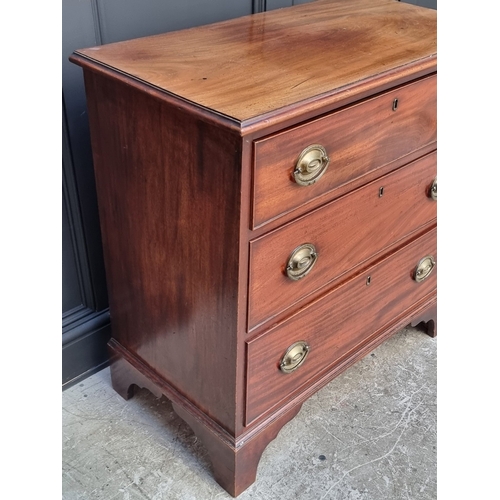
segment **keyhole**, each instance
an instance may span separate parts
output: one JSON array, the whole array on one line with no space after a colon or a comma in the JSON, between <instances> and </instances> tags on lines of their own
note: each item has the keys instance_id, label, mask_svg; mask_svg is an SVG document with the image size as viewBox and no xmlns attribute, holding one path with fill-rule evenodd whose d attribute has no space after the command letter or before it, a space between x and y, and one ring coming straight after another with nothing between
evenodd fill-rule
<instances>
[{"instance_id":1,"label":"keyhole","mask_svg":"<svg viewBox=\"0 0 500 500\"><path fill-rule=\"evenodd\" d=\"M392 109L394 111L396 111L398 107L398 98L395 98L393 102Z\"/></svg>"},{"instance_id":2,"label":"keyhole","mask_svg":"<svg viewBox=\"0 0 500 500\"><path fill-rule=\"evenodd\" d=\"M368 276L366 280L366 284L368 287L371 283L371 276Z\"/></svg>"},{"instance_id":3,"label":"keyhole","mask_svg":"<svg viewBox=\"0 0 500 500\"><path fill-rule=\"evenodd\" d=\"M379 197L382 197L384 193L384 187L380 187L379 190Z\"/></svg>"}]
</instances>

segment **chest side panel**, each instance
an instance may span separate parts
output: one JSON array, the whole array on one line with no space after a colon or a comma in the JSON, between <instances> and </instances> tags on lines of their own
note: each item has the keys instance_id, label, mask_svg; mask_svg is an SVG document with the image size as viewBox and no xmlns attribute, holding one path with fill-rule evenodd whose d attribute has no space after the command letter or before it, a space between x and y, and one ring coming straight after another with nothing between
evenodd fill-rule
<instances>
[{"instance_id":1,"label":"chest side panel","mask_svg":"<svg viewBox=\"0 0 500 500\"><path fill-rule=\"evenodd\" d=\"M85 75L90 117L97 187L108 283L113 336L120 344L147 364L208 415L228 429L234 429L236 370L235 366L238 289L238 257L241 162L241 139L221 128L213 127L163 102L116 81L87 71Z\"/></svg>"}]
</instances>

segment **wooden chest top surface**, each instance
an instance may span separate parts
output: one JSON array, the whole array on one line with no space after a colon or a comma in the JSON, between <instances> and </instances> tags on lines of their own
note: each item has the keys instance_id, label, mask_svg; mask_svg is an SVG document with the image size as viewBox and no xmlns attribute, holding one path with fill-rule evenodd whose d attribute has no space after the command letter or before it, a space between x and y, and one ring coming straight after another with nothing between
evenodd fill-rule
<instances>
[{"instance_id":1,"label":"wooden chest top surface","mask_svg":"<svg viewBox=\"0 0 500 500\"><path fill-rule=\"evenodd\" d=\"M413 70L432 72L436 66L436 11L391 0L319 0L307 4L244 17L200 27L80 50L75 53L90 62L107 67L168 93L174 95L242 123L274 111L342 91L347 92L381 75L387 75L404 70L411 76Z\"/></svg>"}]
</instances>

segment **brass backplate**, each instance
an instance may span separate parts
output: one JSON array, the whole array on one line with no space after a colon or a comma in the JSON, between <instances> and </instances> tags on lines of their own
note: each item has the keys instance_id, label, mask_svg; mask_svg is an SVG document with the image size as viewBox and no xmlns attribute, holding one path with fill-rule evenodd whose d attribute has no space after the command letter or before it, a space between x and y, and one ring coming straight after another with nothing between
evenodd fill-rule
<instances>
[{"instance_id":1,"label":"brass backplate","mask_svg":"<svg viewBox=\"0 0 500 500\"><path fill-rule=\"evenodd\" d=\"M285 353L282 357L280 361L280 367L281 371L287 374L291 373L301 366L304 362L310 350L309 345L304 341L298 341L293 344L289 346Z\"/></svg>"},{"instance_id":2,"label":"brass backplate","mask_svg":"<svg viewBox=\"0 0 500 500\"><path fill-rule=\"evenodd\" d=\"M313 184L319 180L323 175L325 173L330 161L325 148L317 143L309 146L302 151L297 161L295 169L293 172L294 178L296 183L302 186L307 186Z\"/></svg>"},{"instance_id":3,"label":"brass backplate","mask_svg":"<svg viewBox=\"0 0 500 500\"><path fill-rule=\"evenodd\" d=\"M437 177L436 177L431 185L429 192L430 196L433 199L431 200L437 201Z\"/></svg>"},{"instance_id":4,"label":"brass backplate","mask_svg":"<svg viewBox=\"0 0 500 500\"><path fill-rule=\"evenodd\" d=\"M304 243L296 248L290 255L286 267L286 272L288 277L293 280L298 280L306 276L311 271L317 260L318 255L315 246L310 243Z\"/></svg>"},{"instance_id":5,"label":"brass backplate","mask_svg":"<svg viewBox=\"0 0 500 500\"><path fill-rule=\"evenodd\" d=\"M428 255L423 258L418 262L414 272L414 278L416 282L421 282L425 280L432 272L435 266L435 261L433 255Z\"/></svg>"}]
</instances>

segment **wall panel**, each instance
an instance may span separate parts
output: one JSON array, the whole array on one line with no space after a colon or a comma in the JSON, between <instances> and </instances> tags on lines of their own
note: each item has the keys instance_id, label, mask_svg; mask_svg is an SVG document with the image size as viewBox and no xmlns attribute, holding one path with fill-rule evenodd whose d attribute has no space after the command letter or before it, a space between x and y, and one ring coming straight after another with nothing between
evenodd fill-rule
<instances>
[{"instance_id":1,"label":"wall panel","mask_svg":"<svg viewBox=\"0 0 500 500\"><path fill-rule=\"evenodd\" d=\"M63 233L62 326L62 378L63 388L68 387L105 366L107 362L106 343L110 336L110 327L98 210L82 69L69 62L68 58L75 49L82 48L224 20L252 13L254 5L253 0L185 0L181 1L169 0L62 0L62 25L63 165L63 212L62 229Z\"/></svg>"}]
</instances>

